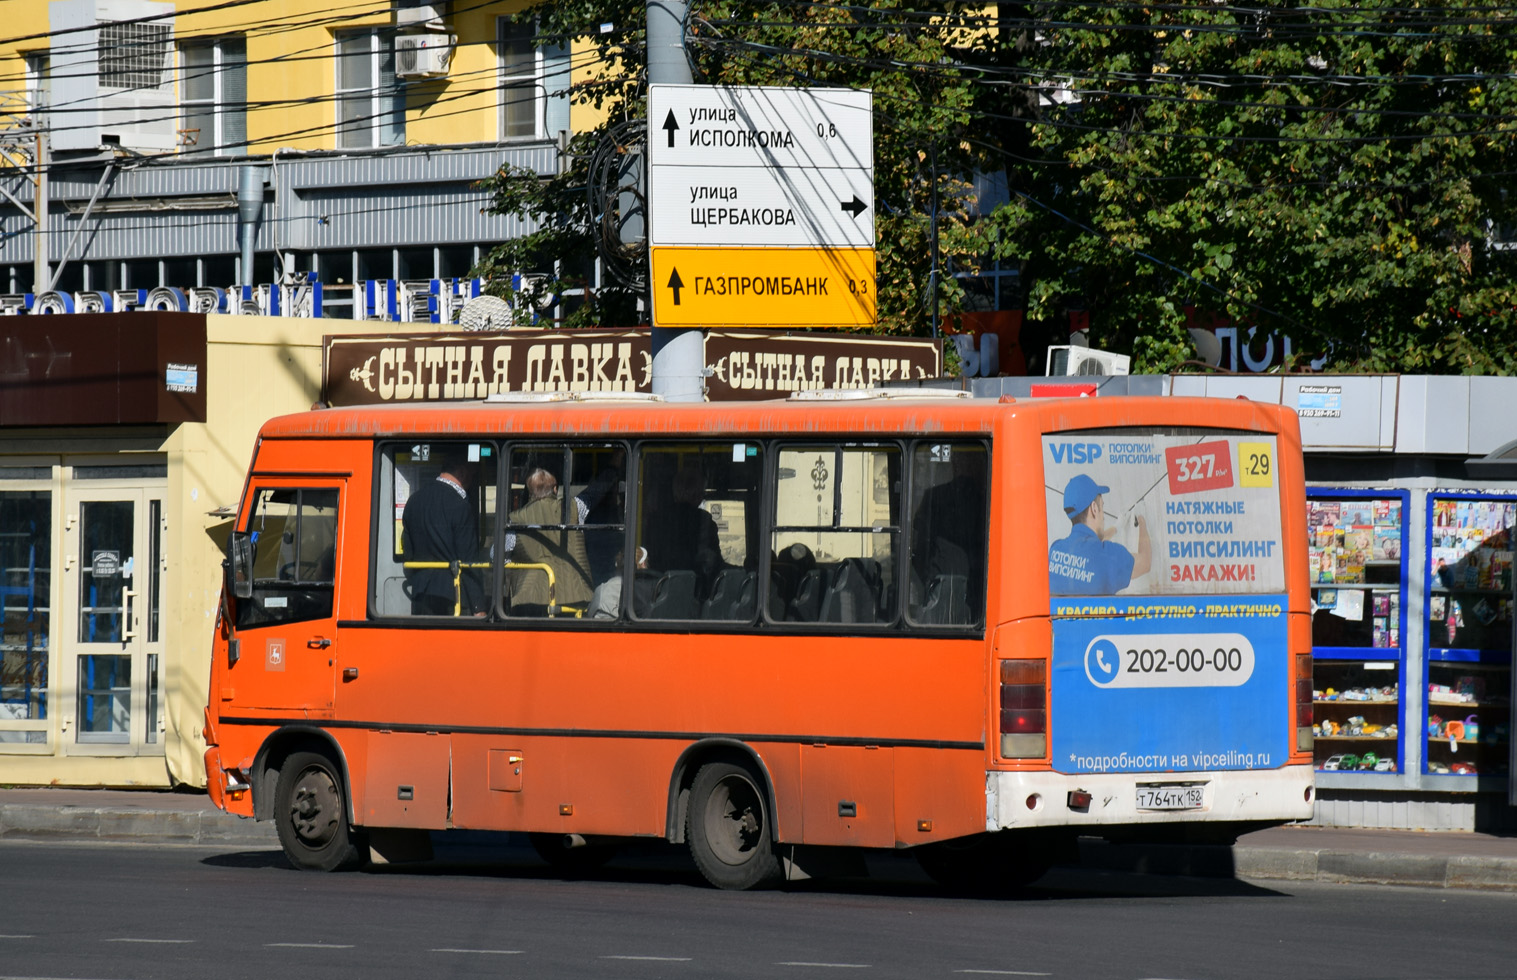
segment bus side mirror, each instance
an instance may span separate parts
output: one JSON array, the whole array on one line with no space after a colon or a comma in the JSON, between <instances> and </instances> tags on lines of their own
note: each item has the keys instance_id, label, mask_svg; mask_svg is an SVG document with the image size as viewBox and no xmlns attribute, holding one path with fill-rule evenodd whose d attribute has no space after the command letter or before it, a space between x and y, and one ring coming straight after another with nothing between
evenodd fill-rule
<instances>
[{"instance_id":1,"label":"bus side mirror","mask_svg":"<svg viewBox=\"0 0 1517 980\"><path fill-rule=\"evenodd\" d=\"M247 532L232 531L230 535L228 545L228 561L226 567L226 586L228 593L239 599L252 598L253 586L254 544L252 535Z\"/></svg>"}]
</instances>

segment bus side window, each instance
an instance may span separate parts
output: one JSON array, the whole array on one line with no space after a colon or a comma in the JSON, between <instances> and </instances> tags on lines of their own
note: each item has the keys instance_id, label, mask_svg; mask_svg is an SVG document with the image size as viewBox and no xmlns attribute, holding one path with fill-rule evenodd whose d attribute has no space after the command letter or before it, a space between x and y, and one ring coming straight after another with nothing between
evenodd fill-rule
<instances>
[{"instance_id":1,"label":"bus side window","mask_svg":"<svg viewBox=\"0 0 1517 980\"><path fill-rule=\"evenodd\" d=\"M760 443L724 441L642 445L639 449L636 542L647 554L647 568L639 571L640 590L634 601L634 615L642 619L750 622L756 617L759 596L756 517L764 469Z\"/></svg>"},{"instance_id":2,"label":"bus side window","mask_svg":"<svg viewBox=\"0 0 1517 980\"><path fill-rule=\"evenodd\" d=\"M440 441L382 445L378 476L380 504L375 513L372 610L379 616L476 616L491 611L491 545L496 494L496 448L488 442Z\"/></svg>"},{"instance_id":3,"label":"bus side window","mask_svg":"<svg viewBox=\"0 0 1517 980\"><path fill-rule=\"evenodd\" d=\"M516 617L616 618L617 608L609 603L606 583L621 576L616 562L625 540L624 447L614 444L520 444L509 447L506 496L501 506L505 512L504 571L506 614ZM597 595L608 604L597 606Z\"/></svg>"},{"instance_id":4,"label":"bus side window","mask_svg":"<svg viewBox=\"0 0 1517 980\"><path fill-rule=\"evenodd\" d=\"M988 458L983 443L938 441L917 443L912 450L911 554L908 610L911 621L919 625L972 625L983 618L988 540Z\"/></svg>"},{"instance_id":5,"label":"bus side window","mask_svg":"<svg viewBox=\"0 0 1517 980\"><path fill-rule=\"evenodd\" d=\"M900 542L899 512L900 450L894 445L864 446L823 445L803 447L786 446L780 450L771 546L773 551L765 608L769 620L879 626L896 624Z\"/></svg>"},{"instance_id":6,"label":"bus side window","mask_svg":"<svg viewBox=\"0 0 1517 980\"><path fill-rule=\"evenodd\" d=\"M329 618L333 611L338 505L337 489L266 488L257 490L246 530L254 535L253 597L236 605L239 628Z\"/></svg>"}]
</instances>

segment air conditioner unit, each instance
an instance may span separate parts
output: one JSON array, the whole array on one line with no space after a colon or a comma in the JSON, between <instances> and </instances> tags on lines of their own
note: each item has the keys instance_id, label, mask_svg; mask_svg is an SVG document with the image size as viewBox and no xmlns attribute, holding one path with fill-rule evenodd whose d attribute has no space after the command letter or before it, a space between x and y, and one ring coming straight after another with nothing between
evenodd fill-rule
<instances>
[{"instance_id":1,"label":"air conditioner unit","mask_svg":"<svg viewBox=\"0 0 1517 980\"><path fill-rule=\"evenodd\" d=\"M1129 374L1130 356L1083 347L1069 346L1052 346L1048 348L1047 376L1097 376Z\"/></svg>"},{"instance_id":2,"label":"air conditioner unit","mask_svg":"<svg viewBox=\"0 0 1517 980\"><path fill-rule=\"evenodd\" d=\"M68 107L53 117L52 148L56 151L93 151L106 144L145 153L171 151L178 145L179 112L176 107L172 59L175 4L142 0L78 0L49 7L52 32L76 39L52 49L50 67L51 102L54 107Z\"/></svg>"},{"instance_id":3,"label":"air conditioner unit","mask_svg":"<svg viewBox=\"0 0 1517 980\"><path fill-rule=\"evenodd\" d=\"M425 78L446 75L451 57L455 36L443 33L399 34L395 39L395 74L401 78Z\"/></svg>"},{"instance_id":4,"label":"air conditioner unit","mask_svg":"<svg viewBox=\"0 0 1517 980\"><path fill-rule=\"evenodd\" d=\"M396 9L396 25L400 27L411 27L427 24L432 24L440 27L447 14L447 0L435 0L429 3L416 0L401 0Z\"/></svg>"}]
</instances>

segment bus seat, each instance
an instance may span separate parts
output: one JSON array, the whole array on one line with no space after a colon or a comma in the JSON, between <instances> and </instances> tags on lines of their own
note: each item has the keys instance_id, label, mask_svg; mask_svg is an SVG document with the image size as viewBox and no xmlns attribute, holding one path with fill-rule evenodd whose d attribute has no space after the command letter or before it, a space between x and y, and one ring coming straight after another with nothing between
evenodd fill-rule
<instances>
[{"instance_id":1,"label":"bus seat","mask_svg":"<svg viewBox=\"0 0 1517 980\"><path fill-rule=\"evenodd\" d=\"M851 558L844 561L838 568L823 598L819 613L819 621L834 623L876 623L878 604L877 585L869 579L868 568L862 559Z\"/></svg>"},{"instance_id":2,"label":"bus seat","mask_svg":"<svg viewBox=\"0 0 1517 980\"><path fill-rule=\"evenodd\" d=\"M745 586L752 592L755 573L736 567L727 567L718 572L709 597L702 607L701 618L711 620L731 620L751 617L751 613L744 615L739 613L739 606Z\"/></svg>"},{"instance_id":3,"label":"bus seat","mask_svg":"<svg viewBox=\"0 0 1517 980\"><path fill-rule=\"evenodd\" d=\"M632 596L633 611L638 618L646 618L650 616L657 584L662 576L659 572L646 569L638 569L635 575Z\"/></svg>"},{"instance_id":4,"label":"bus seat","mask_svg":"<svg viewBox=\"0 0 1517 980\"><path fill-rule=\"evenodd\" d=\"M952 574L940 574L933 577L928 583L925 600L918 614L918 620L923 623L935 625L970 624L971 616L967 601L967 576Z\"/></svg>"},{"instance_id":5,"label":"bus seat","mask_svg":"<svg viewBox=\"0 0 1517 980\"><path fill-rule=\"evenodd\" d=\"M412 611L412 601L407 591L405 576L396 575L382 579L378 602L377 614L388 616L397 615L410 615Z\"/></svg>"},{"instance_id":6,"label":"bus seat","mask_svg":"<svg viewBox=\"0 0 1517 980\"><path fill-rule=\"evenodd\" d=\"M800 574L799 570L794 564L775 560L770 567L769 588L767 594L767 609L769 618L776 621L784 620L790 604L794 597Z\"/></svg>"},{"instance_id":7,"label":"bus seat","mask_svg":"<svg viewBox=\"0 0 1517 980\"><path fill-rule=\"evenodd\" d=\"M696 597L697 573L692 570L675 570L664 573L658 580L648 615L649 619L677 619L681 620L696 619L700 617L700 607Z\"/></svg>"},{"instance_id":8,"label":"bus seat","mask_svg":"<svg viewBox=\"0 0 1517 980\"><path fill-rule=\"evenodd\" d=\"M798 584L795 596L788 608L786 618L791 621L814 622L818 620L826 585L827 571L824 567L815 567L806 571Z\"/></svg>"},{"instance_id":9,"label":"bus seat","mask_svg":"<svg viewBox=\"0 0 1517 980\"><path fill-rule=\"evenodd\" d=\"M754 571L749 571L742 582L732 617L736 621L750 621L754 618L757 611L758 583L758 574Z\"/></svg>"}]
</instances>

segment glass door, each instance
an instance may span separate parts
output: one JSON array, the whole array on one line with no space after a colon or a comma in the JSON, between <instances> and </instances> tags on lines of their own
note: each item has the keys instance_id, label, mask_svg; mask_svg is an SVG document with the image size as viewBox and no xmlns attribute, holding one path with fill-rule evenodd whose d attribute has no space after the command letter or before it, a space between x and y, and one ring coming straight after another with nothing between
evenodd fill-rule
<instances>
[{"instance_id":1,"label":"glass door","mask_svg":"<svg viewBox=\"0 0 1517 980\"><path fill-rule=\"evenodd\" d=\"M134 755L161 752L161 707L158 695L162 645L159 627L162 574L163 490L132 488L80 487L76 483L65 496L63 619L57 630L65 690L61 735L62 749L74 755Z\"/></svg>"}]
</instances>

